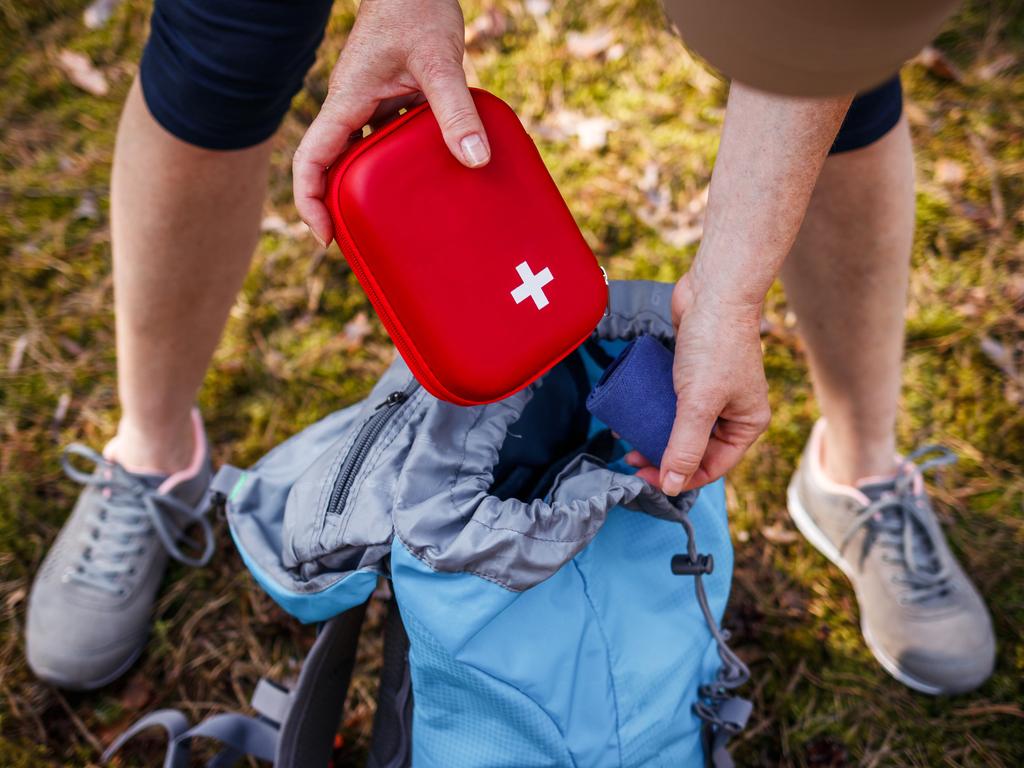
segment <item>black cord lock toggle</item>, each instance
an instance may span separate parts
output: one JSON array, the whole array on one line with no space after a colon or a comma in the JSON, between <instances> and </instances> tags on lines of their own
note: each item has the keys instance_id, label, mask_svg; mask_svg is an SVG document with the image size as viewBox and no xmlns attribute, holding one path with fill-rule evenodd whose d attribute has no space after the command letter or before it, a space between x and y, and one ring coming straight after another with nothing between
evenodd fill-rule
<instances>
[{"instance_id":1,"label":"black cord lock toggle","mask_svg":"<svg viewBox=\"0 0 1024 768\"><path fill-rule=\"evenodd\" d=\"M671 561L671 569L673 574L682 575L712 574L714 567L714 562L712 554L698 554L695 560L691 560L689 556L685 554L674 555Z\"/></svg>"}]
</instances>

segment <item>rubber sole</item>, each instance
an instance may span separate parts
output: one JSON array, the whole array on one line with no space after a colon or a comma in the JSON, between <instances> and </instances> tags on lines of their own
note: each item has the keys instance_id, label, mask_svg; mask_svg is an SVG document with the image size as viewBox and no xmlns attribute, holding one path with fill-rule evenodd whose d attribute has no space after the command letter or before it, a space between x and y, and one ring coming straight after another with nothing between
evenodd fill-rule
<instances>
[{"instance_id":1,"label":"rubber sole","mask_svg":"<svg viewBox=\"0 0 1024 768\"><path fill-rule=\"evenodd\" d=\"M117 669L103 677L95 680L86 681L65 679L60 675L44 668L36 667L29 665L36 677L63 690L74 691L90 691L98 689L110 684L124 675L138 660L146 647L147 637Z\"/></svg>"},{"instance_id":2,"label":"rubber sole","mask_svg":"<svg viewBox=\"0 0 1024 768\"><path fill-rule=\"evenodd\" d=\"M787 507L790 516L799 531L818 551L843 572L853 587L859 603L860 597L857 591L854 570L807 512L799 498L795 485L791 482L787 491ZM863 612L860 624L863 637L868 648L885 671L897 680L912 689L921 693L936 696L949 693L943 689L919 680L902 669L897 660L886 653L875 641L868 627L863 621Z\"/></svg>"}]
</instances>

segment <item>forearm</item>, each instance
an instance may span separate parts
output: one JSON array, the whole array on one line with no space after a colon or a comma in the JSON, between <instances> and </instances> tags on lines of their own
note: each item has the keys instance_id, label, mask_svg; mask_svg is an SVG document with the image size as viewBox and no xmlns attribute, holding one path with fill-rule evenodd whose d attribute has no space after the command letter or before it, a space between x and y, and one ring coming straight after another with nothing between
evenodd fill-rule
<instances>
[{"instance_id":1,"label":"forearm","mask_svg":"<svg viewBox=\"0 0 1024 768\"><path fill-rule=\"evenodd\" d=\"M712 178L703 238L691 272L695 289L720 302L739 305L758 311L797 235L820 170L852 98L800 99L768 94L734 83L730 92L721 144Z\"/></svg>"}]
</instances>

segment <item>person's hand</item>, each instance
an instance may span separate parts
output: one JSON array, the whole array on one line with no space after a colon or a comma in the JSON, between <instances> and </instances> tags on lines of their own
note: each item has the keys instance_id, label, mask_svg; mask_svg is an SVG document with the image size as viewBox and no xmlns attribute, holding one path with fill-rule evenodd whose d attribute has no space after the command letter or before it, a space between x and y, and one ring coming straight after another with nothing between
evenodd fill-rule
<instances>
[{"instance_id":1,"label":"person's hand","mask_svg":"<svg viewBox=\"0 0 1024 768\"><path fill-rule=\"evenodd\" d=\"M677 397L676 415L670 439L659 469L635 451L626 455L626 462L639 468L638 475L661 488L670 496L714 481L739 462L744 453L767 426L770 416L760 340L760 304L747 304L719 296L692 272L679 281L673 292L672 312L677 331L673 376Z\"/></svg>"},{"instance_id":2,"label":"person's hand","mask_svg":"<svg viewBox=\"0 0 1024 768\"><path fill-rule=\"evenodd\" d=\"M293 158L294 199L300 216L323 246L333 238L332 223L322 199L325 192L326 169L344 151L351 135L376 118L381 118L425 97L438 120L448 148L457 159L469 168L485 165L490 159L490 147L466 82L462 64L464 49L464 19L457 0L362 0L352 33L331 75L327 97L316 119L309 127Z\"/></svg>"}]
</instances>

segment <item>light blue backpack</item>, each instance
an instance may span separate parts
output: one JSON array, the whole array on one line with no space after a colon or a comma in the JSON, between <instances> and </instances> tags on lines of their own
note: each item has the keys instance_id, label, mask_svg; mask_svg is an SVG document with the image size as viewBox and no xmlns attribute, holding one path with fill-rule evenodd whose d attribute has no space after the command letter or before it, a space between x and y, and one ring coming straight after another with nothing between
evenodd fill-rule
<instances>
[{"instance_id":1,"label":"light blue backpack","mask_svg":"<svg viewBox=\"0 0 1024 768\"><path fill-rule=\"evenodd\" d=\"M227 765L247 753L286 768L327 765L347 688L364 605L382 578L390 579L396 607L388 616L382 681L369 764L381 768L493 768L730 765L724 742L745 724L751 705L730 693L749 677L745 666L728 648L719 624L731 584L732 554L721 482L671 500L640 479L620 460L626 448L583 407L586 395L617 346L643 332L671 341L670 286L646 281L611 284L609 310L591 341L530 388L491 406L461 407L437 400L421 389L400 359L387 371L365 401L332 414L277 447L247 471L225 466L214 480L211 497L225 507L233 541L254 578L282 607L301 621L323 624L316 643L291 691L262 680L252 701L257 717L228 713L211 717L193 728L176 711L162 710L138 722L109 752L142 729L162 725L171 737L165 766L186 766L191 739L206 736L227 745L210 765Z\"/></svg>"}]
</instances>

